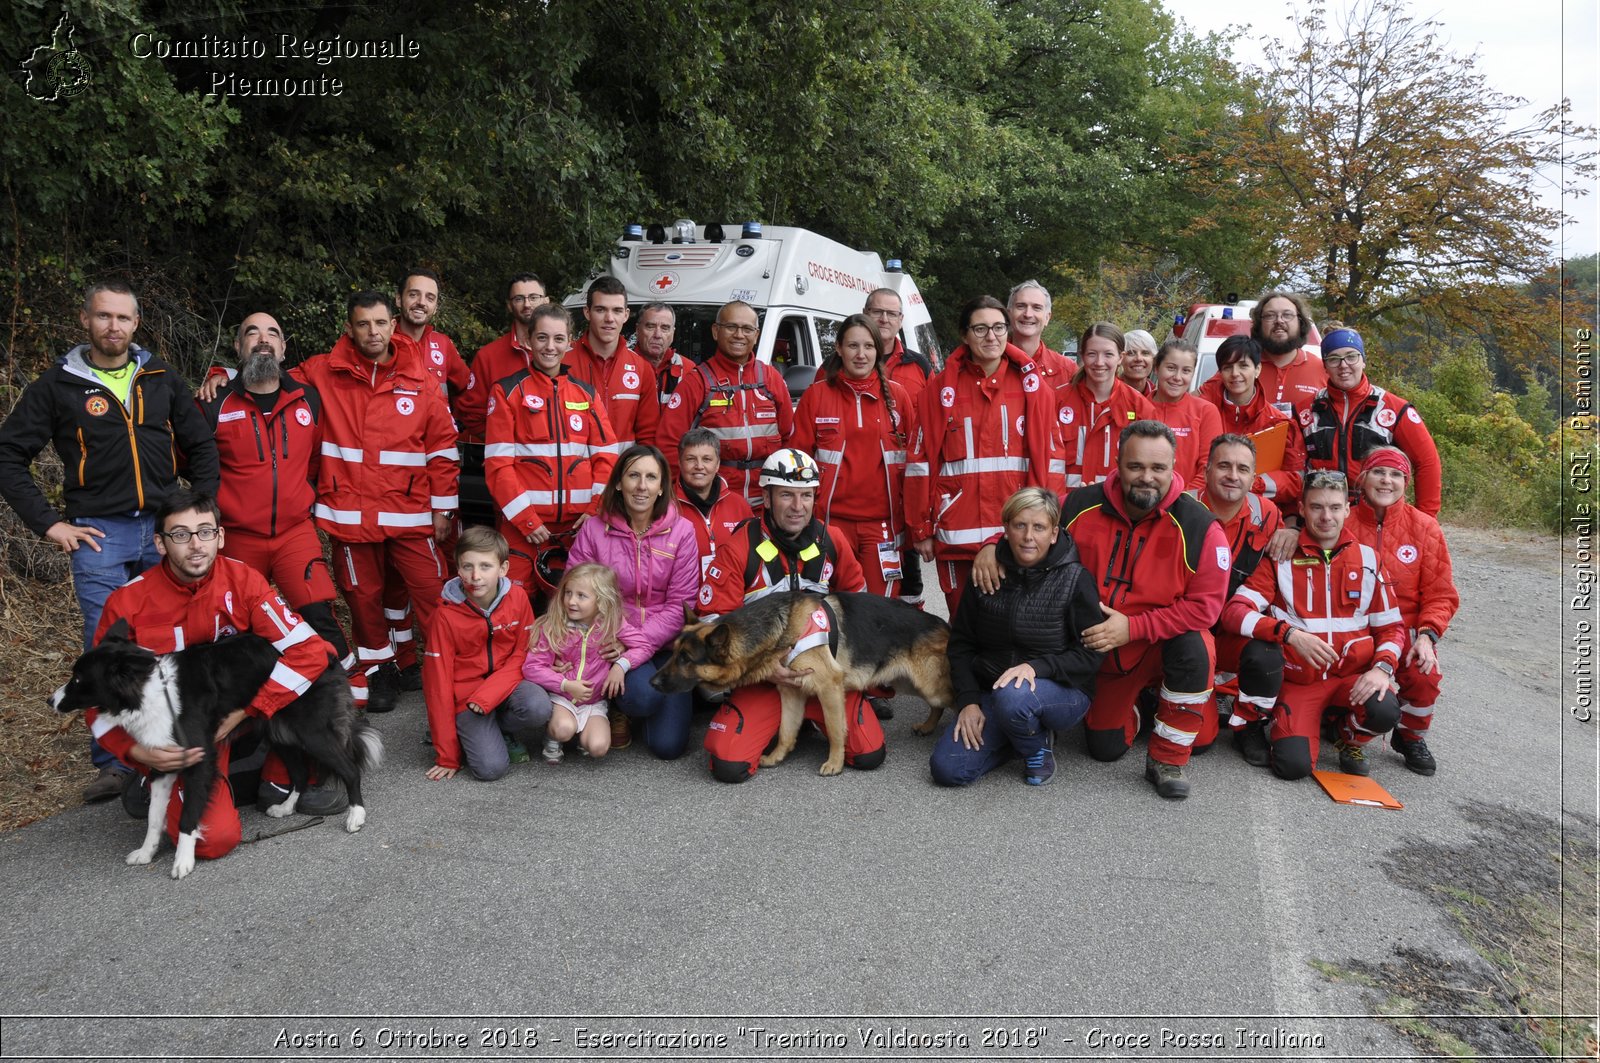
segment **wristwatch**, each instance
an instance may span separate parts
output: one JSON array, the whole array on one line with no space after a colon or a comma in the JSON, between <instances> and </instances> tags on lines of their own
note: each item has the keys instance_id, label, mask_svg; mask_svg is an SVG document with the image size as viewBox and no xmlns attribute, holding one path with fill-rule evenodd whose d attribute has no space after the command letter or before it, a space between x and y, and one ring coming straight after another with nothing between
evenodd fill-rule
<instances>
[{"instance_id":1,"label":"wristwatch","mask_svg":"<svg viewBox=\"0 0 1600 1063\"><path fill-rule=\"evenodd\" d=\"M1382 671L1392 679L1394 676L1394 667L1386 662L1380 662L1375 665L1375 667Z\"/></svg>"}]
</instances>

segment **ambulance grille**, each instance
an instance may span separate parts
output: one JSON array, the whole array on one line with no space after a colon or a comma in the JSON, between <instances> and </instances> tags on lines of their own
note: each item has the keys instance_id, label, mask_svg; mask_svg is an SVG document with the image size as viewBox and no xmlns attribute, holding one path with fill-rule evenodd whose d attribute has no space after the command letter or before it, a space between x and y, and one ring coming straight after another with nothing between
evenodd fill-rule
<instances>
[{"instance_id":1,"label":"ambulance grille","mask_svg":"<svg viewBox=\"0 0 1600 1063\"><path fill-rule=\"evenodd\" d=\"M637 267L652 269L670 268L677 269L703 268L712 265L724 245L696 246L646 246L638 247L634 257Z\"/></svg>"}]
</instances>

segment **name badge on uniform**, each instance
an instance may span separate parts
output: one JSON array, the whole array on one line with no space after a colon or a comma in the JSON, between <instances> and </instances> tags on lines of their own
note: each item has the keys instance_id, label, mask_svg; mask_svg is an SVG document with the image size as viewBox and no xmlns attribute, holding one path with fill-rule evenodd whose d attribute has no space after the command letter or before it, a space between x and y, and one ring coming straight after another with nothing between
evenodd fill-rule
<instances>
[{"instance_id":1,"label":"name badge on uniform","mask_svg":"<svg viewBox=\"0 0 1600 1063\"><path fill-rule=\"evenodd\" d=\"M731 398L726 396L712 397L708 402L708 406L713 407L726 407L731 406L732 402Z\"/></svg>"},{"instance_id":2,"label":"name badge on uniform","mask_svg":"<svg viewBox=\"0 0 1600 1063\"><path fill-rule=\"evenodd\" d=\"M878 560L882 575L886 583L903 580L902 553L893 542L878 542L877 546Z\"/></svg>"},{"instance_id":3,"label":"name badge on uniform","mask_svg":"<svg viewBox=\"0 0 1600 1063\"><path fill-rule=\"evenodd\" d=\"M589 402L567 402L564 404L566 409L571 410L585 411L589 409Z\"/></svg>"}]
</instances>

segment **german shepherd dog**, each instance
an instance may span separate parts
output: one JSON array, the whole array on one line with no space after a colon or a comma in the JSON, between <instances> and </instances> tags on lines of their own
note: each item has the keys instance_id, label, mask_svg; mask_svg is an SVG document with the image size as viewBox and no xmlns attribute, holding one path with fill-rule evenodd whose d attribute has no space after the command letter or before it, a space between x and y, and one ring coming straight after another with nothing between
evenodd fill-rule
<instances>
[{"instance_id":1,"label":"german shepherd dog","mask_svg":"<svg viewBox=\"0 0 1600 1063\"><path fill-rule=\"evenodd\" d=\"M699 685L711 690L726 690L767 681L803 638L808 642L787 663L791 669L811 672L799 679L800 688L778 683L783 713L776 745L759 762L766 768L784 761L795 745L809 695L817 697L822 707L830 751L819 773L825 776L840 774L844 764L846 732L845 693L903 682L931 705L931 722L954 700L946 651L950 629L943 620L896 600L865 593L816 594L787 592L771 594L710 622L690 625L674 641L670 658L650 682L662 692L685 692ZM828 637L817 643L818 612L827 617Z\"/></svg>"},{"instance_id":2,"label":"german shepherd dog","mask_svg":"<svg viewBox=\"0 0 1600 1063\"><path fill-rule=\"evenodd\" d=\"M127 622L119 620L99 643L75 662L71 679L51 696L50 705L61 713L96 707L102 720L121 726L143 745L204 749L201 761L181 771L185 793L172 877L182 879L194 869L196 831L216 773L215 732L229 712L248 705L271 674L280 656L267 638L242 633L160 656L130 641ZM346 831L359 831L367 818L361 795L361 770L378 764L384 749L377 731L357 716L345 674L330 655L329 664L301 696L264 721L271 742L284 761L291 778L291 795L267 812L276 818L291 814L308 781L307 756L337 775L346 786L350 803ZM153 777L145 841L125 859L130 865L151 863L158 847L176 777L165 773Z\"/></svg>"}]
</instances>

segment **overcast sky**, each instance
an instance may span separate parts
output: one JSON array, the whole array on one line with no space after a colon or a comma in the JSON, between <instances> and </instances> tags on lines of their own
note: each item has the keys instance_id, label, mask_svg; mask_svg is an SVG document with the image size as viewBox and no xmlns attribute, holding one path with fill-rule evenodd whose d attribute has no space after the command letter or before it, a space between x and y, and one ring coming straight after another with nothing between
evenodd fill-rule
<instances>
[{"instance_id":1,"label":"overcast sky","mask_svg":"<svg viewBox=\"0 0 1600 1063\"><path fill-rule=\"evenodd\" d=\"M1449 49L1463 55L1478 51L1480 69L1494 89L1530 100L1528 116L1567 97L1573 102L1575 120L1587 126L1600 124L1600 0L1446 0L1412 2L1410 12L1442 23ZM1261 52L1251 41L1294 33L1286 17L1294 10L1310 5L1277 0L1160 0L1163 7L1199 32L1221 31L1230 26L1249 26L1248 31L1234 35L1234 58L1241 63L1255 63ZM1559 248L1564 239L1566 258L1594 253L1600 240L1600 197L1592 193L1581 200L1569 200L1566 209L1577 220L1552 237ZM1329 0L1330 21L1350 7L1349 0Z\"/></svg>"}]
</instances>

